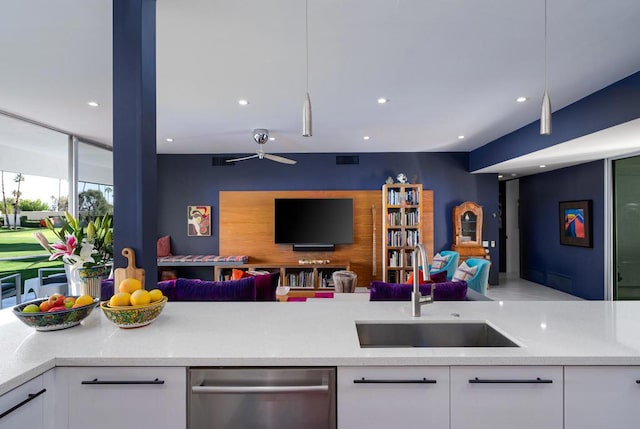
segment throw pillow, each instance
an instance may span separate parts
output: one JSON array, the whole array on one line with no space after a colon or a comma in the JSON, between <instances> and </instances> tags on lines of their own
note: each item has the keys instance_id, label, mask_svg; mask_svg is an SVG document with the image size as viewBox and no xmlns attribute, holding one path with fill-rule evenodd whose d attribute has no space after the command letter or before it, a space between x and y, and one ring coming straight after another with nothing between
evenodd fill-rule
<instances>
[{"instance_id":1,"label":"throw pillow","mask_svg":"<svg viewBox=\"0 0 640 429\"><path fill-rule=\"evenodd\" d=\"M251 273L250 275L247 271L233 268L235 269L232 269L232 273L231 280L239 280L243 278L251 277Z\"/></svg>"},{"instance_id":2,"label":"throw pillow","mask_svg":"<svg viewBox=\"0 0 640 429\"><path fill-rule=\"evenodd\" d=\"M238 280L250 277L255 278L256 297L256 301L276 301L276 291L279 279L279 273L272 273L257 271L252 271L250 272L237 269L232 269L232 280Z\"/></svg>"},{"instance_id":3,"label":"throw pillow","mask_svg":"<svg viewBox=\"0 0 640 429\"><path fill-rule=\"evenodd\" d=\"M471 267L466 264L464 261L456 270L453 276L452 281L466 281L472 278L476 273L478 268L477 266Z\"/></svg>"},{"instance_id":4,"label":"throw pillow","mask_svg":"<svg viewBox=\"0 0 640 429\"><path fill-rule=\"evenodd\" d=\"M435 274L430 274L430 279L427 283L437 283L446 282L447 280L446 273L447 275L446 271L441 271L443 272L433 273ZM407 282L404 284L413 284L413 273L411 273L408 278ZM419 275L422 276L422 272L420 271ZM420 283L422 284L426 283L421 281Z\"/></svg>"},{"instance_id":5,"label":"throw pillow","mask_svg":"<svg viewBox=\"0 0 640 429\"><path fill-rule=\"evenodd\" d=\"M168 235L161 237L157 240L157 257L161 257L172 256L171 252L170 251L170 237L171 236Z\"/></svg>"},{"instance_id":6,"label":"throw pillow","mask_svg":"<svg viewBox=\"0 0 640 429\"><path fill-rule=\"evenodd\" d=\"M441 270L448 262L451 256L452 255L442 255L438 252L434 257L431 266L431 270L434 271Z\"/></svg>"},{"instance_id":7,"label":"throw pillow","mask_svg":"<svg viewBox=\"0 0 640 429\"><path fill-rule=\"evenodd\" d=\"M411 272L405 283L406 284L413 284L414 278L413 272ZM419 283L425 283L424 279L424 275L422 270L419 270Z\"/></svg>"}]
</instances>

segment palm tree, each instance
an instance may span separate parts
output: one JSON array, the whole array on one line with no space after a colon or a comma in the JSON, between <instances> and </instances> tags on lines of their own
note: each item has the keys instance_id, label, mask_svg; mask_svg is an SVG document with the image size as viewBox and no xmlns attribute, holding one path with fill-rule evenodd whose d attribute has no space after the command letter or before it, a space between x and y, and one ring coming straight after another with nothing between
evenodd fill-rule
<instances>
[{"instance_id":1,"label":"palm tree","mask_svg":"<svg viewBox=\"0 0 640 429\"><path fill-rule=\"evenodd\" d=\"M21 195L20 188L21 183L25 180L24 176L22 173L18 173L14 178L14 182L17 183L17 190L12 192L15 197L14 216L14 229L17 229L17 221L19 204L19 200Z\"/></svg>"},{"instance_id":2,"label":"palm tree","mask_svg":"<svg viewBox=\"0 0 640 429\"><path fill-rule=\"evenodd\" d=\"M0 172L2 190L3 206L3 211L5 218L6 227L9 228L9 223L8 208L4 185L4 172L2 169Z\"/></svg>"},{"instance_id":3,"label":"palm tree","mask_svg":"<svg viewBox=\"0 0 640 429\"><path fill-rule=\"evenodd\" d=\"M108 202L109 201L109 197L113 190L111 187L107 186L104 191L104 193L106 194L106 198Z\"/></svg>"}]
</instances>

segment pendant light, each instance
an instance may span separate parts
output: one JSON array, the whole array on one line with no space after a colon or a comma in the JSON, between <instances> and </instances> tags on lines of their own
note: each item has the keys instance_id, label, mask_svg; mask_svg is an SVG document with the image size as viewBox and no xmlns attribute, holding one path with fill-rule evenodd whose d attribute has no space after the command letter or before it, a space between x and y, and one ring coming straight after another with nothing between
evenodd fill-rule
<instances>
[{"instance_id":1,"label":"pendant light","mask_svg":"<svg viewBox=\"0 0 640 429\"><path fill-rule=\"evenodd\" d=\"M308 0L305 0L305 21L306 43L306 96L303 105L303 115L302 134L304 137L308 137L312 136L312 123L311 102L309 94L309 43L308 20Z\"/></svg>"},{"instance_id":2,"label":"pendant light","mask_svg":"<svg viewBox=\"0 0 640 429\"><path fill-rule=\"evenodd\" d=\"M548 67L547 38L547 0L545 0L545 6L544 11L545 15L544 20L544 43L545 57L544 61L545 87L542 103L540 125L540 135L550 135L552 131L552 112L550 100L548 93L548 82L547 71Z\"/></svg>"}]
</instances>

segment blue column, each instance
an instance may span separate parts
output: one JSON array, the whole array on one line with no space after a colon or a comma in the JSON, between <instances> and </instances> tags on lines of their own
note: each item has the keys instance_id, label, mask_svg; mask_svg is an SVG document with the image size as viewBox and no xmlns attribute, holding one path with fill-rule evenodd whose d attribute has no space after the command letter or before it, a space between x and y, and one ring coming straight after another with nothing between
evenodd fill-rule
<instances>
[{"instance_id":1,"label":"blue column","mask_svg":"<svg viewBox=\"0 0 640 429\"><path fill-rule=\"evenodd\" d=\"M115 267L126 267L126 259L120 254L124 247L134 248L136 255L136 265L145 269L147 289L153 289L157 281L156 239L157 229L156 98L155 47L156 39L155 0L113 0L113 148L114 176L114 239Z\"/></svg>"}]
</instances>

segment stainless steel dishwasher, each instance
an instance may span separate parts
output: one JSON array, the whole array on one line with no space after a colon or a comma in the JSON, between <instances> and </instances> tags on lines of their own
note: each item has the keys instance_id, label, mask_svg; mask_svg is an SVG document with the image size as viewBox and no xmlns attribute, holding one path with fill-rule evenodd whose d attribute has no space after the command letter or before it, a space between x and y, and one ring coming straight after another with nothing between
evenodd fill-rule
<instances>
[{"instance_id":1,"label":"stainless steel dishwasher","mask_svg":"<svg viewBox=\"0 0 640 429\"><path fill-rule=\"evenodd\" d=\"M189 429L259 429L336 429L336 370L332 367L275 367L271 368L201 367L189 369L189 395L188 402L189 412L188 425Z\"/></svg>"}]
</instances>

